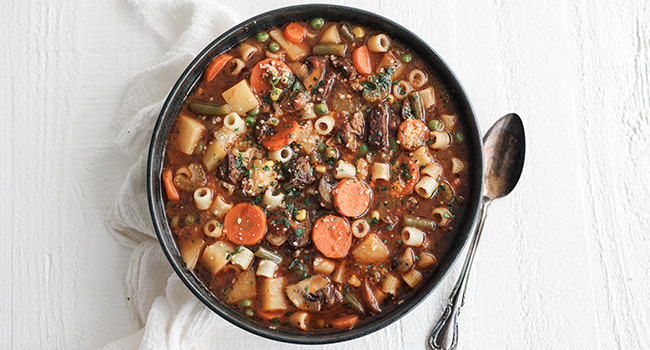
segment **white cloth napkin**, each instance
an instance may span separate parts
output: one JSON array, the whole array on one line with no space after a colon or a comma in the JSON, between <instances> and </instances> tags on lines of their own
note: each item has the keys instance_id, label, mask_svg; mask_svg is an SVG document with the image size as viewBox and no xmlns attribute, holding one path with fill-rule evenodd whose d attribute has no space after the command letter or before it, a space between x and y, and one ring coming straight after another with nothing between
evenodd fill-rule
<instances>
[{"instance_id":1,"label":"white cloth napkin","mask_svg":"<svg viewBox=\"0 0 650 350\"><path fill-rule=\"evenodd\" d=\"M121 131L115 143L132 165L108 219L109 225L120 243L133 250L126 278L127 294L131 311L142 327L136 333L108 344L103 349L150 349L155 350L195 348L206 332L223 334L223 338L229 338L228 332L232 333L233 327L211 311L192 295L173 272L156 240L148 209L145 172L148 146L154 124L169 90L185 68L199 51L215 38L237 22L237 17L229 10L210 0L128 0L146 24L169 46L169 51L160 58L159 62L136 76L116 117L116 125Z\"/></svg>"}]
</instances>

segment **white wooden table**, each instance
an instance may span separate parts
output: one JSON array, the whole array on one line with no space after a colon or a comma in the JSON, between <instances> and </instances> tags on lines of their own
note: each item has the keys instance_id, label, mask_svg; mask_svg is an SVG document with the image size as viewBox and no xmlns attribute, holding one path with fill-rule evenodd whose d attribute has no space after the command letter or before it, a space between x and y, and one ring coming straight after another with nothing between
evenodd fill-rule
<instances>
[{"instance_id":1,"label":"white wooden table","mask_svg":"<svg viewBox=\"0 0 650 350\"><path fill-rule=\"evenodd\" d=\"M471 99L483 130L504 113L515 111L524 119L528 140L526 168L519 185L511 196L492 205L460 321L461 349L638 349L650 347L650 152L650 3L643 0L583 2L493 1L412 1L406 2L359 0L344 3L375 11L405 25L428 41L456 72ZM0 11L0 323L0 349L94 349L138 329L125 304L124 277L130 253L111 237L105 224L107 212L125 175L127 163L111 144L117 132L111 122L133 74L153 64L167 48L141 24L129 5L122 0L92 1L7 0ZM327 347L331 349L423 348L425 336L438 316L458 272L459 265L423 305L389 328L359 340ZM232 3L240 19L298 1L260 1ZM284 348L279 344L241 332L222 348Z\"/></svg>"}]
</instances>

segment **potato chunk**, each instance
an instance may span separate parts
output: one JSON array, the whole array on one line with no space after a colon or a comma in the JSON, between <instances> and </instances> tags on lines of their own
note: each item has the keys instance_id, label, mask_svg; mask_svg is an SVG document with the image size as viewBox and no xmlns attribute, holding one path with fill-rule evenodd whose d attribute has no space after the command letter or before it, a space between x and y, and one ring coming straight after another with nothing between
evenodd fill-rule
<instances>
[{"instance_id":1,"label":"potato chunk","mask_svg":"<svg viewBox=\"0 0 650 350\"><path fill-rule=\"evenodd\" d=\"M248 85L247 81L244 79L241 81L222 93L222 96L228 105L232 107L234 112L242 116L259 105L259 101Z\"/></svg>"},{"instance_id":2,"label":"potato chunk","mask_svg":"<svg viewBox=\"0 0 650 350\"><path fill-rule=\"evenodd\" d=\"M178 116L177 124L178 132L175 138L175 144L177 149L183 153L191 156L205 129L204 125L199 121L191 117L184 115Z\"/></svg>"},{"instance_id":3,"label":"potato chunk","mask_svg":"<svg viewBox=\"0 0 650 350\"><path fill-rule=\"evenodd\" d=\"M379 263L384 261L388 259L389 255L388 249L378 237L374 233L370 233L363 241L352 251L352 256L357 260L364 263Z\"/></svg>"},{"instance_id":4,"label":"potato chunk","mask_svg":"<svg viewBox=\"0 0 650 350\"><path fill-rule=\"evenodd\" d=\"M218 241L213 244L205 248L201 260L201 262L205 268L213 274L215 274L221 270L229 261L235 249L231 244L224 241Z\"/></svg>"},{"instance_id":5,"label":"potato chunk","mask_svg":"<svg viewBox=\"0 0 650 350\"><path fill-rule=\"evenodd\" d=\"M190 270L193 270L195 266L205 242L202 238L199 240L195 240L188 244L183 245L181 248L181 256L186 268Z\"/></svg>"}]
</instances>

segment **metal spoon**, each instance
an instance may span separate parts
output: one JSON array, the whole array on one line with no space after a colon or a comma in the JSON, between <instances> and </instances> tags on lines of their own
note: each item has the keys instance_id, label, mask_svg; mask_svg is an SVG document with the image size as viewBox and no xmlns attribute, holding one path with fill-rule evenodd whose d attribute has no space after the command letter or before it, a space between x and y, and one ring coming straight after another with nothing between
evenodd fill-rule
<instances>
[{"instance_id":1,"label":"metal spoon","mask_svg":"<svg viewBox=\"0 0 650 350\"><path fill-rule=\"evenodd\" d=\"M457 317L463 304L469 274L484 224L487 210L493 200L505 196L511 192L519 180L523 166L525 154L525 136L522 122L518 115L512 113L501 118L489 129L483 139L483 150L485 158L485 168L483 192L478 224L459 278L448 300L448 304L442 316L428 338L428 347L433 350L451 350L456 349L458 337Z\"/></svg>"}]
</instances>

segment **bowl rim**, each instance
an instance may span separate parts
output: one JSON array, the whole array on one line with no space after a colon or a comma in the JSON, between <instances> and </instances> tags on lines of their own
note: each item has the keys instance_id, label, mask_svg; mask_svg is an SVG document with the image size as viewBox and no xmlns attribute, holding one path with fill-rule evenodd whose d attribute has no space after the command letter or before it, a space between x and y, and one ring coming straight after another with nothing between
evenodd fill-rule
<instances>
[{"instance_id":1,"label":"bowl rim","mask_svg":"<svg viewBox=\"0 0 650 350\"><path fill-rule=\"evenodd\" d=\"M419 305L440 283L459 256L469 239L478 214L483 180L483 156L479 126L469 100L456 76L438 54L421 38L406 28L380 15L364 10L346 6L323 4L309 4L284 7L259 14L236 25L222 34L205 47L185 69L171 89L163 105L153 130L148 155L146 187L150 213L154 229L163 251L174 271L190 291L211 310L235 326L262 337L278 341L300 344L323 344L347 341L373 333L395 322ZM315 17L330 18L337 21L346 21L366 26L378 28L407 46L424 60L453 97L457 113L464 124L468 157L471 162L470 171L471 190L464 213L465 217L456 233L453 241L436 271L398 307L352 329L329 332L319 331L293 331L283 328L273 329L247 318L213 296L198 278L185 268L167 221L164 209L164 200L160 181L164 159L166 138L182 102L190 92L213 57L230 49L244 38L264 29L293 20L302 20Z\"/></svg>"}]
</instances>

